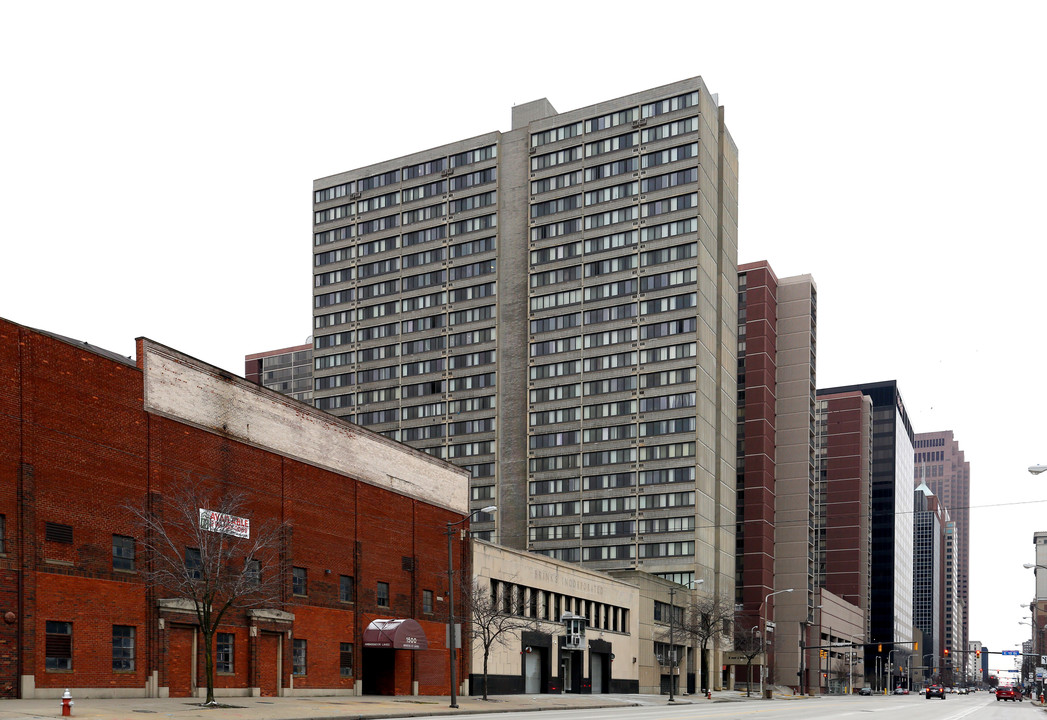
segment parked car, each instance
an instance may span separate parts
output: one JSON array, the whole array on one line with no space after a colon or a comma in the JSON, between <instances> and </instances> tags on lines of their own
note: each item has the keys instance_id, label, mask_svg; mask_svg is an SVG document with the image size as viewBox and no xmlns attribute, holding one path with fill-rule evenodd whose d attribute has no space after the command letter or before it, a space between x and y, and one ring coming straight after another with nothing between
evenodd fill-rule
<instances>
[{"instance_id":1,"label":"parked car","mask_svg":"<svg viewBox=\"0 0 1047 720\"><path fill-rule=\"evenodd\" d=\"M942 685L929 685L926 691L926 699L930 699L932 697L937 697L941 699L945 699L945 691Z\"/></svg>"},{"instance_id":2,"label":"parked car","mask_svg":"<svg viewBox=\"0 0 1047 720\"><path fill-rule=\"evenodd\" d=\"M869 696L873 695L871 687L863 687L859 690L858 694L864 696Z\"/></svg>"},{"instance_id":3,"label":"parked car","mask_svg":"<svg viewBox=\"0 0 1047 720\"><path fill-rule=\"evenodd\" d=\"M909 689L902 686L897 686L894 691L894 695L905 695L909 694Z\"/></svg>"},{"instance_id":4,"label":"parked car","mask_svg":"<svg viewBox=\"0 0 1047 720\"><path fill-rule=\"evenodd\" d=\"M1020 702L1023 700L1021 692L1019 689L1013 686L998 686L996 689L996 697L997 701L1004 700L1016 701Z\"/></svg>"},{"instance_id":5,"label":"parked car","mask_svg":"<svg viewBox=\"0 0 1047 720\"><path fill-rule=\"evenodd\" d=\"M969 693L969 689L965 687L959 687L961 688L957 688L957 694L961 695L965 695Z\"/></svg>"}]
</instances>

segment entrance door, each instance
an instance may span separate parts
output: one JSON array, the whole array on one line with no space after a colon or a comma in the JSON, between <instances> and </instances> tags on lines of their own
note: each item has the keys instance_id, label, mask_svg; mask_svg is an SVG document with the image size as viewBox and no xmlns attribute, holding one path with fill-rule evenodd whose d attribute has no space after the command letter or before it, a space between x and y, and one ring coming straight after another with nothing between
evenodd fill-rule
<instances>
[{"instance_id":1,"label":"entrance door","mask_svg":"<svg viewBox=\"0 0 1047 720\"><path fill-rule=\"evenodd\" d=\"M542 692L541 681L541 658L542 656L540 651L533 651L524 655L524 681L525 685L524 690L525 693L538 693Z\"/></svg>"},{"instance_id":2,"label":"entrance door","mask_svg":"<svg viewBox=\"0 0 1047 720\"><path fill-rule=\"evenodd\" d=\"M603 685L603 677L604 673L603 669L604 657L603 653L592 653L590 657L590 663L591 691L595 694L604 692Z\"/></svg>"},{"instance_id":3,"label":"entrance door","mask_svg":"<svg viewBox=\"0 0 1047 720\"><path fill-rule=\"evenodd\" d=\"M561 666L563 681L563 692L567 693L576 692L573 680L573 653L567 652L561 653Z\"/></svg>"},{"instance_id":4,"label":"entrance door","mask_svg":"<svg viewBox=\"0 0 1047 720\"><path fill-rule=\"evenodd\" d=\"M395 695L395 656L396 650L384 648L364 648L362 657L363 691L364 695Z\"/></svg>"},{"instance_id":5,"label":"entrance door","mask_svg":"<svg viewBox=\"0 0 1047 720\"><path fill-rule=\"evenodd\" d=\"M259 638L258 649L258 675L259 691L261 696L272 697L279 695L280 677L280 636L274 633L262 632Z\"/></svg>"},{"instance_id":6,"label":"entrance door","mask_svg":"<svg viewBox=\"0 0 1047 720\"><path fill-rule=\"evenodd\" d=\"M168 676L169 696L174 697L191 697L193 693L193 665L195 661L195 628L189 627L181 627L172 625L169 635L168 668Z\"/></svg>"}]
</instances>

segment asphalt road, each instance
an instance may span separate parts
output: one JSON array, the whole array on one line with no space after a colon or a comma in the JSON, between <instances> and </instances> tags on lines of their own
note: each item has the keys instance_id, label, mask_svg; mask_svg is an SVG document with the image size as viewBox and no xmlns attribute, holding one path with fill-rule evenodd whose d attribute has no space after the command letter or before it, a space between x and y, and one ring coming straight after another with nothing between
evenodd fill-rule
<instances>
[{"instance_id":1,"label":"asphalt road","mask_svg":"<svg viewBox=\"0 0 1047 720\"><path fill-rule=\"evenodd\" d=\"M871 720L1002 720L1032 720L1044 717L1044 710L1027 700L1021 703L997 702L991 693L983 692L968 696L948 695L944 700L936 698L928 699L921 695L861 697L857 696L823 697L782 701L719 702L676 706L655 706L605 709L548 710L541 712L541 720L672 720L709 718L719 720L829 720L862 716ZM492 720L537 720L531 711L470 715L473 720L481 718Z\"/></svg>"}]
</instances>

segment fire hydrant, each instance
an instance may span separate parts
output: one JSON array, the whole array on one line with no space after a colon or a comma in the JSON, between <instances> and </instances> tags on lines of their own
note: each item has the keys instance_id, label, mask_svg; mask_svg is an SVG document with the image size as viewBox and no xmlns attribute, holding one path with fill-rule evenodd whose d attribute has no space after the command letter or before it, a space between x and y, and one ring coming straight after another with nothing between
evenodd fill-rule
<instances>
[{"instance_id":1,"label":"fire hydrant","mask_svg":"<svg viewBox=\"0 0 1047 720\"><path fill-rule=\"evenodd\" d=\"M71 710L73 703L69 689L66 689L62 697L62 716L71 716Z\"/></svg>"},{"instance_id":2,"label":"fire hydrant","mask_svg":"<svg viewBox=\"0 0 1047 720\"><path fill-rule=\"evenodd\" d=\"M712 699L711 694L711 688L709 688L708 690L707 688L706 698L710 700Z\"/></svg>"}]
</instances>

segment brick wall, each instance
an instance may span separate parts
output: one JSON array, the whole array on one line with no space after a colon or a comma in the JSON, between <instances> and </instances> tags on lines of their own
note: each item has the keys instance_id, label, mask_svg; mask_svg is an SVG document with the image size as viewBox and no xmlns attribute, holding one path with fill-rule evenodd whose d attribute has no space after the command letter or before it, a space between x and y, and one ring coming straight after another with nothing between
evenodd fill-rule
<instances>
[{"instance_id":1,"label":"brick wall","mask_svg":"<svg viewBox=\"0 0 1047 720\"><path fill-rule=\"evenodd\" d=\"M234 674L217 676L215 687L244 693L262 674L250 654L259 641L249 628L279 632L285 640L279 686L290 687L292 637L309 640L307 675L294 678L295 690L350 690L366 670L362 665L361 633L367 617L408 617L423 622L431 649L423 653L398 650L396 693L409 692L412 679L420 682L423 692L448 693L443 628L448 608L434 598L446 594L445 523L462 519L459 512L278 453L234 437L143 410L143 369L117 358L0 320L0 512L7 520L6 552L0 555L0 697L16 694L20 675L35 675L35 686L45 692L67 687L98 691L143 688L155 670L162 688L170 682L168 633L159 629L161 616L185 629L197 623L192 615L159 612L154 591L146 587L138 573L112 570L112 535L140 536L129 506L143 506L149 497L162 510L165 498L189 479L214 487L245 492L254 528L269 519L290 524L281 560L288 569L285 603L276 609L294 614L293 624L253 620L243 611L230 612L221 631L235 633ZM73 671L57 672L44 668L45 620L73 622ZM136 627L135 669L129 673L112 671L112 625ZM394 453L371 459L388 467L370 467L369 474L404 477ZM340 677L340 642L354 643L354 678ZM290 567L304 567L309 581L305 596L291 596ZM45 540L47 522L72 526L72 542ZM356 595L350 603L339 598L342 575L353 577ZM377 606L377 582L389 583L390 605ZM428 616L422 612L422 591L433 590L435 607ZM204 683L202 648L196 661L198 686ZM426 461L412 450L408 467ZM6 612L14 612L14 623L2 621ZM465 497L447 506L467 505ZM431 478L413 480L423 486Z\"/></svg>"}]
</instances>

